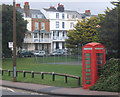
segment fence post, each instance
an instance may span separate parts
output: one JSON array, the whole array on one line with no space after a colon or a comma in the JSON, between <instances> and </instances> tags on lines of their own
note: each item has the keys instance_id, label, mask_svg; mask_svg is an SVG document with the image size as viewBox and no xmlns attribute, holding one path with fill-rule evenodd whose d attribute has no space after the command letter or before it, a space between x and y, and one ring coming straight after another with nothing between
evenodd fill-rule
<instances>
[{"instance_id":1,"label":"fence post","mask_svg":"<svg viewBox=\"0 0 120 97\"><path fill-rule=\"evenodd\" d=\"M25 77L25 71L23 71L23 77Z\"/></svg>"},{"instance_id":2,"label":"fence post","mask_svg":"<svg viewBox=\"0 0 120 97\"><path fill-rule=\"evenodd\" d=\"M41 72L41 78L44 79L44 74L45 73Z\"/></svg>"},{"instance_id":3,"label":"fence post","mask_svg":"<svg viewBox=\"0 0 120 97\"><path fill-rule=\"evenodd\" d=\"M31 75L32 73L32 78L34 78L34 72L32 70Z\"/></svg>"},{"instance_id":4,"label":"fence post","mask_svg":"<svg viewBox=\"0 0 120 97\"><path fill-rule=\"evenodd\" d=\"M67 83L67 76L65 76L65 83Z\"/></svg>"},{"instance_id":5,"label":"fence post","mask_svg":"<svg viewBox=\"0 0 120 97\"><path fill-rule=\"evenodd\" d=\"M8 70L8 76L10 76L10 70Z\"/></svg>"},{"instance_id":6,"label":"fence post","mask_svg":"<svg viewBox=\"0 0 120 97\"><path fill-rule=\"evenodd\" d=\"M53 71L52 74L52 81L55 81L55 75Z\"/></svg>"},{"instance_id":7,"label":"fence post","mask_svg":"<svg viewBox=\"0 0 120 97\"><path fill-rule=\"evenodd\" d=\"M78 84L80 87L80 76L78 79Z\"/></svg>"},{"instance_id":8,"label":"fence post","mask_svg":"<svg viewBox=\"0 0 120 97\"><path fill-rule=\"evenodd\" d=\"M16 70L16 76L17 78L17 73L18 73Z\"/></svg>"},{"instance_id":9,"label":"fence post","mask_svg":"<svg viewBox=\"0 0 120 97\"><path fill-rule=\"evenodd\" d=\"M2 77L4 73L4 72L2 69Z\"/></svg>"}]
</instances>

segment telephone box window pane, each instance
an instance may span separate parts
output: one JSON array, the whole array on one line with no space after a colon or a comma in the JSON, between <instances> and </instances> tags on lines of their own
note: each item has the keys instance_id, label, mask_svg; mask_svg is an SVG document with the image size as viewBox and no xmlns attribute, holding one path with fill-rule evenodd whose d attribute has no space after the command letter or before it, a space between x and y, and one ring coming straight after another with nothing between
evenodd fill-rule
<instances>
[{"instance_id":1,"label":"telephone box window pane","mask_svg":"<svg viewBox=\"0 0 120 97\"><path fill-rule=\"evenodd\" d=\"M91 72L91 69L86 69L86 72Z\"/></svg>"},{"instance_id":2,"label":"telephone box window pane","mask_svg":"<svg viewBox=\"0 0 120 97\"><path fill-rule=\"evenodd\" d=\"M97 61L97 64L103 64L103 61Z\"/></svg>"},{"instance_id":3,"label":"telephone box window pane","mask_svg":"<svg viewBox=\"0 0 120 97\"><path fill-rule=\"evenodd\" d=\"M86 68L91 68L91 65L86 65Z\"/></svg>"},{"instance_id":4,"label":"telephone box window pane","mask_svg":"<svg viewBox=\"0 0 120 97\"><path fill-rule=\"evenodd\" d=\"M86 84L91 84L91 81L86 81Z\"/></svg>"},{"instance_id":5,"label":"telephone box window pane","mask_svg":"<svg viewBox=\"0 0 120 97\"><path fill-rule=\"evenodd\" d=\"M86 80L91 80L91 77L86 77Z\"/></svg>"},{"instance_id":6,"label":"telephone box window pane","mask_svg":"<svg viewBox=\"0 0 120 97\"><path fill-rule=\"evenodd\" d=\"M91 76L91 73L86 73L86 76Z\"/></svg>"},{"instance_id":7,"label":"telephone box window pane","mask_svg":"<svg viewBox=\"0 0 120 97\"><path fill-rule=\"evenodd\" d=\"M100 74L102 73L98 73L98 76L102 75Z\"/></svg>"},{"instance_id":8,"label":"telephone box window pane","mask_svg":"<svg viewBox=\"0 0 120 97\"><path fill-rule=\"evenodd\" d=\"M85 56L90 56L90 53L85 53Z\"/></svg>"},{"instance_id":9,"label":"telephone box window pane","mask_svg":"<svg viewBox=\"0 0 120 97\"><path fill-rule=\"evenodd\" d=\"M98 60L103 60L103 57L97 57Z\"/></svg>"},{"instance_id":10,"label":"telephone box window pane","mask_svg":"<svg viewBox=\"0 0 120 97\"><path fill-rule=\"evenodd\" d=\"M101 69L98 69L98 72L101 72Z\"/></svg>"},{"instance_id":11,"label":"telephone box window pane","mask_svg":"<svg viewBox=\"0 0 120 97\"><path fill-rule=\"evenodd\" d=\"M90 53L85 53L85 64L91 64L91 62L90 59L91 61Z\"/></svg>"},{"instance_id":12,"label":"telephone box window pane","mask_svg":"<svg viewBox=\"0 0 120 97\"><path fill-rule=\"evenodd\" d=\"M85 62L85 64L90 64L90 62Z\"/></svg>"},{"instance_id":13,"label":"telephone box window pane","mask_svg":"<svg viewBox=\"0 0 120 97\"><path fill-rule=\"evenodd\" d=\"M90 60L90 56L88 59L86 56L85 60Z\"/></svg>"},{"instance_id":14,"label":"telephone box window pane","mask_svg":"<svg viewBox=\"0 0 120 97\"><path fill-rule=\"evenodd\" d=\"M102 56L104 54L102 53L97 53L97 56Z\"/></svg>"},{"instance_id":15,"label":"telephone box window pane","mask_svg":"<svg viewBox=\"0 0 120 97\"><path fill-rule=\"evenodd\" d=\"M97 68L101 68L101 65L97 65Z\"/></svg>"}]
</instances>

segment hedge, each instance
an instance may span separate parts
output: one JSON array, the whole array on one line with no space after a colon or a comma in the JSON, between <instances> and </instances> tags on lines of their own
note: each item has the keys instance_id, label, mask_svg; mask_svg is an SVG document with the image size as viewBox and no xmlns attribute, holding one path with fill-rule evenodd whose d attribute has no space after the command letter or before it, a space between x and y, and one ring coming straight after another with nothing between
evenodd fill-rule
<instances>
[{"instance_id":1,"label":"hedge","mask_svg":"<svg viewBox=\"0 0 120 97\"><path fill-rule=\"evenodd\" d=\"M120 74L120 68L119 70L120 63L120 59L116 59L112 58L113 59L108 60L104 65L101 70L101 75L99 79L95 84L96 85L91 86L90 89L91 90L105 91L116 92L120 92L120 86L119 88L120 84L120 80L119 82Z\"/></svg>"}]
</instances>

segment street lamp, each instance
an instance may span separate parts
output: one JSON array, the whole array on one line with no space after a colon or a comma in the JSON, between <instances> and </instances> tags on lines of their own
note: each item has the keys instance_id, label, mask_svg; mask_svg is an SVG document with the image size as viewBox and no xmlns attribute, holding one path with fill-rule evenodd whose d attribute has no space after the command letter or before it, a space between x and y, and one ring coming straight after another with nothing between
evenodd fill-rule
<instances>
[{"instance_id":1,"label":"street lamp","mask_svg":"<svg viewBox=\"0 0 120 97\"><path fill-rule=\"evenodd\" d=\"M13 0L13 81L16 82L16 13L15 4L15 0Z\"/></svg>"}]
</instances>

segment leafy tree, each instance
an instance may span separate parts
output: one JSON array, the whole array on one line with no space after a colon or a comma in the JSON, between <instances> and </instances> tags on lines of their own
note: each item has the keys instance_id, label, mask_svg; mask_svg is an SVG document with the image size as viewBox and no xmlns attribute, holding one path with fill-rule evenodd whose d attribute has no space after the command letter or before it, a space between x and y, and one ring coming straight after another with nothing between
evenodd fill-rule
<instances>
[{"instance_id":1,"label":"leafy tree","mask_svg":"<svg viewBox=\"0 0 120 97\"><path fill-rule=\"evenodd\" d=\"M12 42L13 40L13 6L9 5L7 5L3 4L2 7L2 53L3 53L5 57L9 57L11 55L11 51L8 47L8 42ZM17 11L16 12L16 30L17 28L16 33L16 37L17 45L18 49L20 47L22 47L23 37L24 39L24 33L26 30L26 28L27 22L23 20L25 19L22 18L22 14Z\"/></svg>"},{"instance_id":2,"label":"leafy tree","mask_svg":"<svg viewBox=\"0 0 120 97\"><path fill-rule=\"evenodd\" d=\"M118 53L119 50L118 45L118 38L119 40L118 35L119 30L120 32L120 28L119 26L120 20L118 20L120 17L120 13L119 15L120 11L120 2L116 3L117 2L113 2L111 3L117 6L114 8L114 9L105 11L105 15L106 14L103 20L101 20L100 27L101 25L99 32L99 39L101 42L101 43L105 45L108 51L108 57L111 58L109 57L120 57L120 56L120 54L119 54ZM119 55L119 56L116 55L118 54Z\"/></svg>"},{"instance_id":3,"label":"leafy tree","mask_svg":"<svg viewBox=\"0 0 120 97\"><path fill-rule=\"evenodd\" d=\"M96 17L91 17L91 18L86 20L86 19L81 20L83 21L78 21L78 23L76 25L74 30L72 30L68 31L68 32L67 36L70 38L66 39L66 47L72 49L79 48L83 47L81 46L83 45L90 42L97 42L98 40L98 30L96 30L100 28L99 27L100 19L99 19Z\"/></svg>"}]
</instances>

